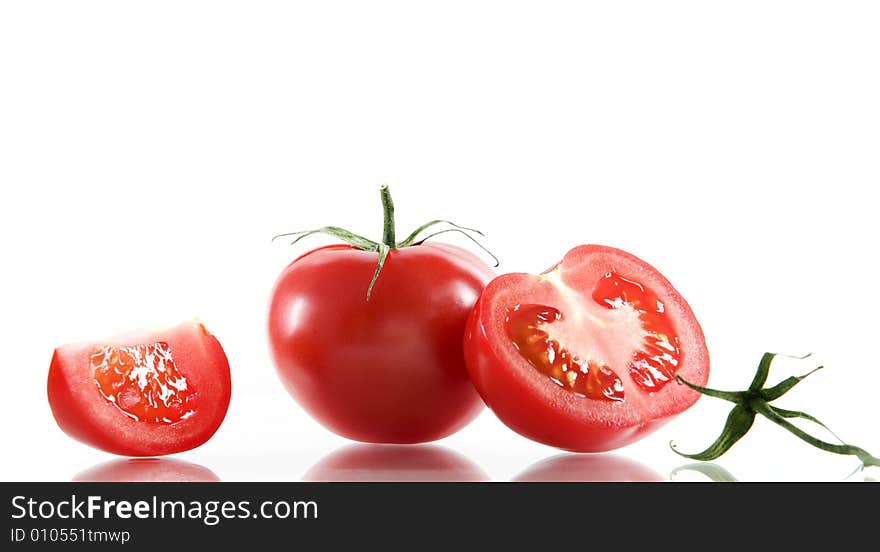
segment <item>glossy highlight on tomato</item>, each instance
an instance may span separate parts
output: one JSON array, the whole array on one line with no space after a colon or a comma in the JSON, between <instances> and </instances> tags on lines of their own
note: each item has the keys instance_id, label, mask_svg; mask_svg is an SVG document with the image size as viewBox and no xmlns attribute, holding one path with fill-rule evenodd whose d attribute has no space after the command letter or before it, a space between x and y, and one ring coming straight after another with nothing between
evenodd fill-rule
<instances>
[{"instance_id":1,"label":"glossy highlight on tomato","mask_svg":"<svg viewBox=\"0 0 880 552\"><path fill-rule=\"evenodd\" d=\"M698 400L698 393L672 382L677 374L701 386L708 378L709 361L703 333L687 302L656 269L626 252L605 246L587 245L572 249L560 263L541 275L509 274L496 278L486 287L469 319L464 342L468 372L484 400L503 422L522 435L546 444L577 452L597 452L618 448L645 436Z\"/></svg>"},{"instance_id":2,"label":"glossy highlight on tomato","mask_svg":"<svg viewBox=\"0 0 880 552\"><path fill-rule=\"evenodd\" d=\"M220 343L198 322L185 322L172 328L155 332L140 332L96 342L66 345L56 349L50 366L47 389L50 406L58 425L73 438L105 451L126 456L155 456L185 451L200 445L213 435L225 417L231 394L229 365Z\"/></svg>"}]
</instances>

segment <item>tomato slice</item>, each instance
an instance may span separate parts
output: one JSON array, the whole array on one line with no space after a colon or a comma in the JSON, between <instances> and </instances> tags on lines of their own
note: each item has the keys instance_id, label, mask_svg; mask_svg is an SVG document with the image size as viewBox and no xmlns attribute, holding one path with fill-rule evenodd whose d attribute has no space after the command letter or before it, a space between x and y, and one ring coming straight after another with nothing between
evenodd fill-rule
<instances>
[{"instance_id":1,"label":"tomato slice","mask_svg":"<svg viewBox=\"0 0 880 552\"><path fill-rule=\"evenodd\" d=\"M60 427L71 436L94 447L116 454L132 456L155 456L184 451L200 445L213 435L225 416L230 399L231 387L228 361L219 343L199 322L186 322L172 328L157 332L142 332L93 343L72 344L57 348L53 356L48 377L48 397L55 418Z\"/></svg>"},{"instance_id":2,"label":"tomato slice","mask_svg":"<svg viewBox=\"0 0 880 552\"><path fill-rule=\"evenodd\" d=\"M571 250L562 261L541 275L509 274L498 277L487 286L472 312L465 336L465 352L469 373L482 398L506 425L534 440L571 451L596 452L624 446L650 433L695 402L700 394L673 382L676 374L702 386L708 378L709 360L702 330L687 302L655 268L622 250L587 244Z\"/></svg>"}]
</instances>

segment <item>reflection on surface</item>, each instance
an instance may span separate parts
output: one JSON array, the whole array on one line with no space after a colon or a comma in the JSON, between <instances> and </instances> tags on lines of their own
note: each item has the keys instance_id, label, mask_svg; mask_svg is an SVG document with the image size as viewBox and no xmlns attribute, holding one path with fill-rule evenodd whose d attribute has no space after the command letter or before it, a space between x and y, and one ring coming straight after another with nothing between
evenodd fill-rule
<instances>
[{"instance_id":1,"label":"reflection on surface","mask_svg":"<svg viewBox=\"0 0 880 552\"><path fill-rule=\"evenodd\" d=\"M707 462L698 462L684 465L674 469L670 475L670 479L674 481L690 481L695 479L684 479L691 475L689 472L701 474L713 482L739 482L739 480L730 472L718 464ZM864 468L859 467L842 481L852 480L857 482L860 476L856 475L861 473ZM864 476L863 482L875 482L876 480L869 476Z\"/></svg>"},{"instance_id":2,"label":"reflection on surface","mask_svg":"<svg viewBox=\"0 0 880 552\"><path fill-rule=\"evenodd\" d=\"M653 470L642 464L630 459L606 453L598 454L587 454L565 453L539 461L532 465L512 480L518 482L655 482L664 481L663 477Z\"/></svg>"},{"instance_id":3,"label":"reflection on surface","mask_svg":"<svg viewBox=\"0 0 880 552\"><path fill-rule=\"evenodd\" d=\"M861 464L856 470L849 475L845 480L853 480L858 481L861 476L861 482L872 483L878 482L878 480L875 476L880 473L880 466L871 466L867 467Z\"/></svg>"},{"instance_id":4,"label":"reflection on surface","mask_svg":"<svg viewBox=\"0 0 880 552\"><path fill-rule=\"evenodd\" d=\"M204 466L180 460L163 458L134 458L132 459L120 459L102 463L79 473L73 478L73 482L216 482L220 481L219 477L212 471Z\"/></svg>"},{"instance_id":5,"label":"reflection on surface","mask_svg":"<svg viewBox=\"0 0 880 552\"><path fill-rule=\"evenodd\" d=\"M463 456L442 447L430 445L393 445L359 444L342 447L322 459L305 473L303 481L378 482L407 481L412 482L462 481L485 481L489 478L478 466Z\"/></svg>"},{"instance_id":6,"label":"reflection on surface","mask_svg":"<svg viewBox=\"0 0 880 552\"><path fill-rule=\"evenodd\" d=\"M675 480L682 472L693 471L704 475L712 481L717 482L738 482L737 478L724 468L717 464L704 462L699 462L681 466L673 470L670 475L670 479Z\"/></svg>"}]
</instances>

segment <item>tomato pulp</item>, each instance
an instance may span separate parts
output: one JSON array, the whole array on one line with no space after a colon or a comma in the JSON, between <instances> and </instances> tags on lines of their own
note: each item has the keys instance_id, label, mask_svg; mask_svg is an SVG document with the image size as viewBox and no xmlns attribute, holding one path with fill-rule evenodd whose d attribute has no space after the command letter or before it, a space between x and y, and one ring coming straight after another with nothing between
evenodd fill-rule
<instances>
[{"instance_id":1,"label":"tomato pulp","mask_svg":"<svg viewBox=\"0 0 880 552\"><path fill-rule=\"evenodd\" d=\"M577 452L600 452L620 447L642 438L694 403L700 394L673 381L676 375L702 386L708 379L709 359L702 330L687 302L657 270L631 254L609 247L585 244L568 252L562 261L541 275L509 274L498 277L486 286L471 315L465 335L464 346L469 373L482 398L503 422L520 434L542 443Z\"/></svg>"},{"instance_id":2,"label":"tomato pulp","mask_svg":"<svg viewBox=\"0 0 880 552\"><path fill-rule=\"evenodd\" d=\"M302 237L317 232L329 233L349 243L318 248L289 263L278 279L271 296L268 320L270 349L279 375L290 394L321 424L340 435L363 442L404 444L432 441L451 434L470 422L484 406L468 377L461 343L467 318L483 287L493 276L492 270L475 255L459 247L416 239L420 232L439 223L453 226L444 232L468 230L444 221L431 221L402 241L395 241L393 207L387 187L381 188L385 220L383 242L374 242L336 227L285 235Z\"/></svg>"},{"instance_id":3,"label":"tomato pulp","mask_svg":"<svg viewBox=\"0 0 880 552\"><path fill-rule=\"evenodd\" d=\"M229 366L220 343L199 322L186 322L164 331L138 333L97 342L66 345L56 349L51 362L48 379L48 398L56 423L71 437L107 452L130 456L156 456L189 450L207 441L219 427L227 411L231 390Z\"/></svg>"}]
</instances>

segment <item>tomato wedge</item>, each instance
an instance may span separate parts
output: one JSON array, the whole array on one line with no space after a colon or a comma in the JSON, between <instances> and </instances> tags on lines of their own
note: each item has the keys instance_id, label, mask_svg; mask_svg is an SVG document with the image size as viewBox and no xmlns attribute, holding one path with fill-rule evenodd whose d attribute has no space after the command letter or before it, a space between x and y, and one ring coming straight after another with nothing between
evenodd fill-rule
<instances>
[{"instance_id":1,"label":"tomato wedge","mask_svg":"<svg viewBox=\"0 0 880 552\"><path fill-rule=\"evenodd\" d=\"M569 251L561 262L540 275L518 273L503 275L491 281L481 295L469 319L463 344L470 377L485 402L508 427L535 441L575 452L598 452L618 448L642 438L693 404L700 394L673 381L676 375L702 386L708 379L709 359L703 332L687 302L655 268L626 252L605 246L583 245Z\"/></svg>"},{"instance_id":2,"label":"tomato wedge","mask_svg":"<svg viewBox=\"0 0 880 552\"><path fill-rule=\"evenodd\" d=\"M51 362L48 379L48 398L56 423L70 436L101 450L126 456L158 456L192 449L206 442L219 427L227 411L231 390L229 366L223 348L201 323L192 321L159 332L141 332L96 342L66 345L56 349Z\"/></svg>"}]
</instances>

